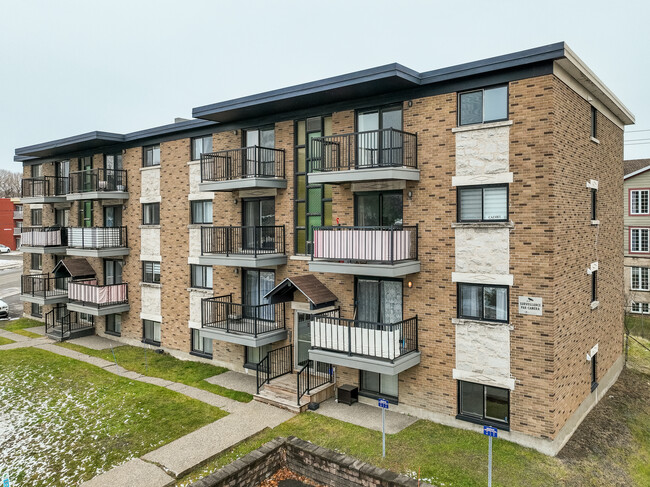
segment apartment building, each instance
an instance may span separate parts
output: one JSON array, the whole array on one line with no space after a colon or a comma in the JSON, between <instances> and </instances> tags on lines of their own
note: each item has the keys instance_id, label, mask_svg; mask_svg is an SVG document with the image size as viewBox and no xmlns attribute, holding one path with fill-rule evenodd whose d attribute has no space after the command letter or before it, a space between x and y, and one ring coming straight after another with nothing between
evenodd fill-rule
<instances>
[{"instance_id":1,"label":"apartment building","mask_svg":"<svg viewBox=\"0 0 650 487\"><path fill-rule=\"evenodd\" d=\"M19 202L19 198L0 198L0 244L7 246L13 251L20 247L20 238L22 222L22 207Z\"/></svg>"},{"instance_id":2,"label":"apartment building","mask_svg":"<svg viewBox=\"0 0 650 487\"><path fill-rule=\"evenodd\" d=\"M497 425L503 437L554 455L622 370L623 289L622 268L623 222L617 209L622 191L623 129L634 117L563 42L481 61L422 73L394 64L192 109L195 119L128 134L94 132L16 149L16 159L24 164L23 199L26 208L23 247L26 252L22 292L26 315L44 318L50 333L62 339L86 333L111 336L126 343L146 343L188 358L206 360L257 376L261 399L298 405L330 396L338 386L339 399L356 399L375 405L377 398L387 398L396 410L462 428ZM288 398L272 386L280 381Z\"/></svg>"},{"instance_id":3,"label":"apartment building","mask_svg":"<svg viewBox=\"0 0 650 487\"><path fill-rule=\"evenodd\" d=\"M650 249L649 245L650 219L649 199L650 191L650 159L624 160L624 255L625 277L625 311L637 314L650 314L650 289L648 273L650 268Z\"/></svg>"}]
</instances>

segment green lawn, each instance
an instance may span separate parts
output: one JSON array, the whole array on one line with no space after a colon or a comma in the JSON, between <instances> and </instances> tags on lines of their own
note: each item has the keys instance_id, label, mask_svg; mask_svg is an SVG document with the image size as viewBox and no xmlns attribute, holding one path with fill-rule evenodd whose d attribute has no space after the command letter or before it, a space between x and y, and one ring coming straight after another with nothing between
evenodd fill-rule
<instances>
[{"instance_id":1,"label":"green lawn","mask_svg":"<svg viewBox=\"0 0 650 487\"><path fill-rule=\"evenodd\" d=\"M44 326L43 322L38 321L26 318L20 318L18 319L7 322L0 324L0 328L4 329L11 332L19 334L25 336L29 338L39 338L41 335L36 334L32 332L26 331L25 328L30 328L38 326Z\"/></svg>"},{"instance_id":2,"label":"green lawn","mask_svg":"<svg viewBox=\"0 0 650 487\"><path fill-rule=\"evenodd\" d=\"M167 389L119 377L94 366L38 349L26 348L0 351L0 470L9 474L13 486L65 486L76 485L132 458L140 456L226 415L224 411Z\"/></svg>"},{"instance_id":3,"label":"green lawn","mask_svg":"<svg viewBox=\"0 0 650 487\"><path fill-rule=\"evenodd\" d=\"M0 346L5 345L12 343L14 343L14 340L8 339L9 338L0 337Z\"/></svg>"},{"instance_id":4,"label":"green lawn","mask_svg":"<svg viewBox=\"0 0 650 487\"><path fill-rule=\"evenodd\" d=\"M226 372L228 369L201 362L187 361L178 359L166 353L162 354L155 353L151 348L146 351L146 365L145 361L145 349L140 347L126 346L113 348L118 365L144 375L161 378L199 388L241 402L249 402L254 398L251 394L241 391L237 391L206 382L204 379ZM110 349L97 351L77 345L64 342L57 345L86 354L113 361L113 354Z\"/></svg>"},{"instance_id":5,"label":"green lawn","mask_svg":"<svg viewBox=\"0 0 650 487\"><path fill-rule=\"evenodd\" d=\"M638 336L643 338L650 339L650 315L636 314L630 313L626 313L625 318L625 325L632 335Z\"/></svg>"},{"instance_id":6,"label":"green lawn","mask_svg":"<svg viewBox=\"0 0 650 487\"><path fill-rule=\"evenodd\" d=\"M493 485L530 487L539 486L557 486L650 485L650 353L631 340L630 349L630 362L618 381L585 420L558 456L553 458L503 440L494 440ZM348 454L367 462L415 477L419 470L422 479L435 485L456 486L483 486L487 484L487 460L488 440L483 435L444 426L428 421L420 420L396 435L387 435L387 455L384 460L381 455L381 433L370 430L308 412L297 416L276 428L264 431L218 457L197 471L178 481L177 486L186 486L255 449L277 436L296 436L324 447ZM650 348L650 341L643 342Z\"/></svg>"}]
</instances>

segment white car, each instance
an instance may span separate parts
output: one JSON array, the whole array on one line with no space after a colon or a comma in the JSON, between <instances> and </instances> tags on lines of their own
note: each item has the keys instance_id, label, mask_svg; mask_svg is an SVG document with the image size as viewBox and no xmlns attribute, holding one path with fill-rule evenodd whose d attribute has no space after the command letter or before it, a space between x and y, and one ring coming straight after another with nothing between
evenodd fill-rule
<instances>
[{"instance_id":1,"label":"white car","mask_svg":"<svg viewBox=\"0 0 650 487\"><path fill-rule=\"evenodd\" d=\"M11 249L9 247L2 244L0 244L0 253L7 253L11 252Z\"/></svg>"},{"instance_id":2,"label":"white car","mask_svg":"<svg viewBox=\"0 0 650 487\"><path fill-rule=\"evenodd\" d=\"M0 318L8 318L9 314L9 309L7 303L1 300L0 301Z\"/></svg>"}]
</instances>

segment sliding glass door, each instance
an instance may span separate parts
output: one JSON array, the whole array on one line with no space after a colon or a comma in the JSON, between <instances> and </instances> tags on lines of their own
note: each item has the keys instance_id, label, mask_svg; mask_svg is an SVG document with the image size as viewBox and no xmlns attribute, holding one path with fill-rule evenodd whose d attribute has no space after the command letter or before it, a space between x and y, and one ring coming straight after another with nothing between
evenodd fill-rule
<instances>
[{"instance_id":1,"label":"sliding glass door","mask_svg":"<svg viewBox=\"0 0 650 487\"><path fill-rule=\"evenodd\" d=\"M356 298L357 302L357 320L376 323L396 323L402 321L402 280L384 280L368 278L357 278Z\"/></svg>"},{"instance_id":2,"label":"sliding glass door","mask_svg":"<svg viewBox=\"0 0 650 487\"><path fill-rule=\"evenodd\" d=\"M275 248L275 203L274 198L269 198L249 199L243 200L243 220L244 230L242 236L243 240L242 244L245 249L272 250ZM262 227L257 229L254 227Z\"/></svg>"},{"instance_id":3,"label":"sliding glass door","mask_svg":"<svg viewBox=\"0 0 650 487\"><path fill-rule=\"evenodd\" d=\"M267 304L268 300L264 299L265 295L272 290L275 285L275 276L274 271L254 270L245 269L243 276L243 304L248 306L244 306L244 313L246 317L272 321L275 319L273 306L265 306L261 308L251 308L255 306Z\"/></svg>"},{"instance_id":4,"label":"sliding glass door","mask_svg":"<svg viewBox=\"0 0 650 487\"><path fill-rule=\"evenodd\" d=\"M357 112L357 127L359 133L357 143L358 155L357 159L359 167L393 166L402 165L402 149L403 143L401 131L402 127L402 110L400 106ZM396 132L383 129L395 129L401 132Z\"/></svg>"},{"instance_id":5,"label":"sliding glass door","mask_svg":"<svg viewBox=\"0 0 650 487\"><path fill-rule=\"evenodd\" d=\"M403 225L403 197L401 191L390 192L355 193L355 226L393 226L395 227Z\"/></svg>"},{"instance_id":6,"label":"sliding glass door","mask_svg":"<svg viewBox=\"0 0 650 487\"><path fill-rule=\"evenodd\" d=\"M270 150L258 149L256 147L272 149L275 147L275 140L274 127L257 129L250 129L245 131L245 147L247 147L246 154L246 160L244 166L244 176L274 176L274 151Z\"/></svg>"}]
</instances>

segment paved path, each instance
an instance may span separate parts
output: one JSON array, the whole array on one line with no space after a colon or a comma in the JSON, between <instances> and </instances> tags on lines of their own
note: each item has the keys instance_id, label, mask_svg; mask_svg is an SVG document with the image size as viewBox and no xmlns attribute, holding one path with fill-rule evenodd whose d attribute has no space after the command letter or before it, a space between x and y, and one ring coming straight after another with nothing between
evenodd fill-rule
<instances>
[{"instance_id":1,"label":"paved path","mask_svg":"<svg viewBox=\"0 0 650 487\"><path fill-rule=\"evenodd\" d=\"M257 394L256 374L248 374L232 371L227 371L227 372L205 379L207 382L231 389L238 390L252 394Z\"/></svg>"},{"instance_id":2,"label":"paved path","mask_svg":"<svg viewBox=\"0 0 650 487\"><path fill-rule=\"evenodd\" d=\"M381 409L366 404L356 403L350 406L338 403L333 399L320 403L319 409L314 412L322 415L377 431L382 431L382 416ZM396 434L417 421L418 418L395 412L388 410L386 413L386 433L391 434Z\"/></svg>"},{"instance_id":3,"label":"paved path","mask_svg":"<svg viewBox=\"0 0 650 487\"><path fill-rule=\"evenodd\" d=\"M39 326L29 328L25 328L25 332L26 331L37 334L43 336L45 336L45 326L43 325Z\"/></svg>"},{"instance_id":4,"label":"paved path","mask_svg":"<svg viewBox=\"0 0 650 487\"><path fill-rule=\"evenodd\" d=\"M103 350L108 349L112 347L118 347L124 344L107 338L96 335L93 335L84 337L67 340L67 342L73 344L78 345L95 350Z\"/></svg>"}]
</instances>

